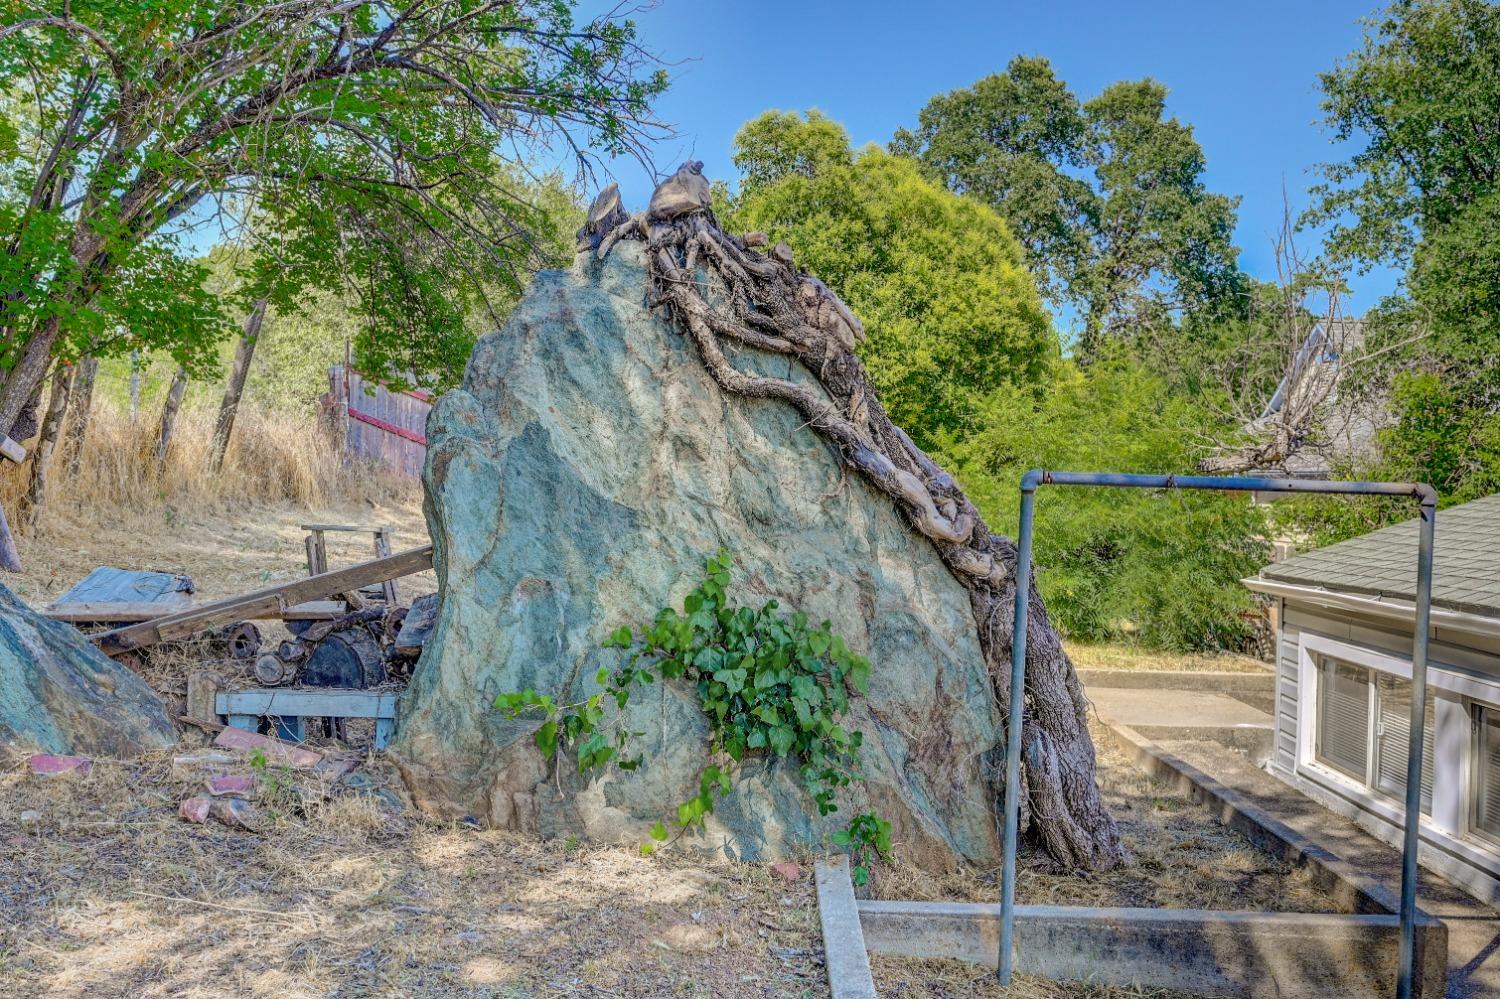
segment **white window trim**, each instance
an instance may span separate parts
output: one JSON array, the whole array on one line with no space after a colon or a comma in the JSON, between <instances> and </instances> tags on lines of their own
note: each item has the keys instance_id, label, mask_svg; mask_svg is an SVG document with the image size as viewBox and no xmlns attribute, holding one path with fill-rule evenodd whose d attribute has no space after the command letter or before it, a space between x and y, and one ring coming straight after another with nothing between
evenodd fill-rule
<instances>
[{"instance_id":1,"label":"white window trim","mask_svg":"<svg viewBox=\"0 0 1500 999\"><path fill-rule=\"evenodd\" d=\"M1428 686L1450 696L1440 696L1435 706L1434 750L1440 754L1447 745L1462 745L1457 772L1443 773L1444 768L1434 761L1435 782L1431 815L1419 817L1423 837L1491 872L1500 872L1500 852L1470 834L1470 791L1473 744L1469 701L1478 701L1500 709L1500 682L1492 683L1464 674L1448 671L1429 661ZM1316 724L1318 687L1317 656L1321 654L1411 681L1411 661L1368 647L1304 631L1298 638L1298 773L1397 826L1402 825L1404 809L1362 784L1316 760ZM1462 725L1456 743L1445 730Z\"/></svg>"}]
</instances>

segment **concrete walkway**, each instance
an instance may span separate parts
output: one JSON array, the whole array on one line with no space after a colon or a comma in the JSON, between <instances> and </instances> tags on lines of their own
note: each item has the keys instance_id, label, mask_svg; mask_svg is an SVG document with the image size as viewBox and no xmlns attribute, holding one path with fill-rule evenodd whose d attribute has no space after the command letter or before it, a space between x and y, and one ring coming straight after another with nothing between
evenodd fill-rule
<instances>
[{"instance_id":1,"label":"concrete walkway","mask_svg":"<svg viewBox=\"0 0 1500 999\"><path fill-rule=\"evenodd\" d=\"M1246 753L1204 734L1207 729L1259 724L1256 710L1245 705L1244 710L1207 699L1226 697L1201 691L1161 690L1126 690L1091 685L1087 692L1106 724L1131 728L1150 739L1164 757L1177 759L1235 792L1273 818L1345 863L1344 877L1394 911L1400 880L1400 853L1255 765ZM1448 996L1454 999L1500 999L1500 913L1424 869L1419 876L1419 907L1443 920L1448 930Z\"/></svg>"}]
</instances>

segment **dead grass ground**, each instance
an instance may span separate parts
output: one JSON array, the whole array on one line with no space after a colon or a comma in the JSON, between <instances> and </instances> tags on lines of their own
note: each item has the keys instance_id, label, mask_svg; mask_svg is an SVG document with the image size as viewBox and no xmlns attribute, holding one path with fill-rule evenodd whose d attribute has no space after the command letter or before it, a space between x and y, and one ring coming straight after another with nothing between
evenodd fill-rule
<instances>
[{"instance_id":1,"label":"dead grass ground","mask_svg":"<svg viewBox=\"0 0 1500 999\"><path fill-rule=\"evenodd\" d=\"M1163 652L1121 643L1095 643L1064 641L1065 648L1076 667L1100 669L1223 672L1268 672L1272 668L1270 664L1249 656L1227 652Z\"/></svg>"},{"instance_id":2,"label":"dead grass ground","mask_svg":"<svg viewBox=\"0 0 1500 999\"><path fill-rule=\"evenodd\" d=\"M1106 805L1118 821L1133 862L1113 871L1085 876L1053 867L1040 853L1022 854L1018 865L1017 899L1024 903L1038 904L1248 910L1318 913L1332 911L1327 895L1314 887L1307 873L1260 850L1238 833L1221 824L1188 797L1136 767L1095 724L1093 734L1098 753L1100 786ZM879 871L875 895L889 899L995 902L998 897L998 870L968 872L940 877L905 868Z\"/></svg>"},{"instance_id":3,"label":"dead grass ground","mask_svg":"<svg viewBox=\"0 0 1500 999\"><path fill-rule=\"evenodd\" d=\"M786 883L760 866L707 863L686 856L641 858L632 850L535 841L503 833L417 822L364 793L309 801L299 814L288 791L262 790L282 802L269 830L259 834L185 824L175 814L178 800L195 791L203 776L162 756L126 763L100 763L88 777L46 781L13 764L0 777L0 997L102 997L493 997L813 997L825 995L812 878ZM370 765L375 788L397 784L379 762Z\"/></svg>"},{"instance_id":4,"label":"dead grass ground","mask_svg":"<svg viewBox=\"0 0 1500 999\"><path fill-rule=\"evenodd\" d=\"M870 960L878 994L886 999L1195 999L1191 995L1167 990L1077 983L1058 983L1019 974L1008 989L997 985L993 971L955 960L895 958L875 955Z\"/></svg>"}]
</instances>

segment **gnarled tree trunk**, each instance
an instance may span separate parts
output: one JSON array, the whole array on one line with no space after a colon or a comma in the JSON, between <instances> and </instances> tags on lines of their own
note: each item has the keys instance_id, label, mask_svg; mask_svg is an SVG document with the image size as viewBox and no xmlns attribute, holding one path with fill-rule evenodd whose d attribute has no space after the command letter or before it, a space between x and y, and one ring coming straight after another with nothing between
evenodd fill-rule
<instances>
[{"instance_id":1,"label":"gnarled tree trunk","mask_svg":"<svg viewBox=\"0 0 1500 999\"><path fill-rule=\"evenodd\" d=\"M164 403L158 427L155 455L155 464L159 473L166 462L175 428L175 424L186 389L188 378L185 368L179 366L175 372Z\"/></svg>"},{"instance_id":2,"label":"gnarled tree trunk","mask_svg":"<svg viewBox=\"0 0 1500 999\"><path fill-rule=\"evenodd\" d=\"M69 399L76 371L75 366L59 362L54 373L47 407L38 440L33 450L28 488L21 505L21 522L23 527L30 528L35 526L45 501L51 465L68 409Z\"/></svg>"},{"instance_id":3,"label":"gnarled tree trunk","mask_svg":"<svg viewBox=\"0 0 1500 999\"><path fill-rule=\"evenodd\" d=\"M620 238L645 240L652 270L654 303L669 307L715 381L728 393L789 402L839 453L845 462L887 494L914 528L932 542L951 573L967 588L984 656L1000 708L1008 706L1016 550L1010 539L994 534L956 482L889 420L854 349L864 330L846 306L817 279L796 269L790 248L780 243L763 256L744 239L724 233L714 219L701 164L689 163L659 187L648 210L619 223L617 213L590 213L616 223L606 232L592 220L579 237L596 241L601 259ZM1118 827L1101 802L1083 692L1031 579L1025 581L1030 610L1023 733L1024 759L1022 814L1030 832L1059 863L1072 868L1106 869L1123 861ZM726 356L725 345L745 345L794 357L815 377L827 395L789 380L746 373Z\"/></svg>"}]
</instances>

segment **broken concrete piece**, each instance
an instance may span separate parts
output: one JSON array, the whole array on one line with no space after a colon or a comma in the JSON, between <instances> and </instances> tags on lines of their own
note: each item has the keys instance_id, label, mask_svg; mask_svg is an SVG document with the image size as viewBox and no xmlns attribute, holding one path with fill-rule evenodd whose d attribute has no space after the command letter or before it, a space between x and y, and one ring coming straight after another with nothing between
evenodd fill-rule
<instances>
[{"instance_id":1,"label":"broken concrete piece","mask_svg":"<svg viewBox=\"0 0 1500 999\"><path fill-rule=\"evenodd\" d=\"M179 816L190 823L202 824L208 816L213 803L211 798L199 795L182 801L179 807Z\"/></svg>"},{"instance_id":2,"label":"broken concrete piece","mask_svg":"<svg viewBox=\"0 0 1500 999\"><path fill-rule=\"evenodd\" d=\"M248 752L261 750L269 763L300 769L315 767L323 758L321 754L272 738L234 728L224 728L214 740L214 745L220 748Z\"/></svg>"},{"instance_id":3,"label":"broken concrete piece","mask_svg":"<svg viewBox=\"0 0 1500 999\"><path fill-rule=\"evenodd\" d=\"M214 776L205 781L205 788L210 796L217 797L247 797L254 791L255 785L254 779L247 776L226 776Z\"/></svg>"},{"instance_id":4,"label":"broken concrete piece","mask_svg":"<svg viewBox=\"0 0 1500 999\"><path fill-rule=\"evenodd\" d=\"M249 802L239 798L221 798L211 802L209 813L218 821L227 826L253 832L259 832L263 827L262 819L254 807Z\"/></svg>"},{"instance_id":5,"label":"broken concrete piece","mask_svg":"<svg viewBox=\"0 0 1500 999\"><path fill-rule=\"evenodd\" d=\"M33 775L56 776L71 774L82 776L87 775L92 769L93 761L87 757L50 754L35 754L30 759L30 768Z\"/></svg>"}]
</instances>

